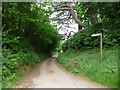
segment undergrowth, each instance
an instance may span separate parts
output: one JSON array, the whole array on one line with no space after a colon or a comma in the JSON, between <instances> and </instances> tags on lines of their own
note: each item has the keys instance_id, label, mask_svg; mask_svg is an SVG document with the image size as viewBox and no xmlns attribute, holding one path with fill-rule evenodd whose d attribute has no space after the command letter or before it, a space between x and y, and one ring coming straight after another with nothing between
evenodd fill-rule
<instances>
[{"instance_id":1,"label":"undergrowth","mask_svg":"<svg viewBox=\"0 0 120 90\"><path fill-rule=\"evenodd\" d=\"M37 64L36 63L42 62L41 61L48 57L47 54L42 53L38 52L40 53L35 52L34 48L31 45L28 41L24 40L23 39L19 45L16 45L16 47L12 49L7 48L3 48L2 53L2 87L5 88L10 88L15 85L16 82L20 80L20 78L26 74L28 71L29 73L30 68L29 70L30 67L29 66L33 67ZM26 69L24 70L18 70L22 68L20 66L22 65L27 65L22 69Z\"/></svg>"}]
</instances>

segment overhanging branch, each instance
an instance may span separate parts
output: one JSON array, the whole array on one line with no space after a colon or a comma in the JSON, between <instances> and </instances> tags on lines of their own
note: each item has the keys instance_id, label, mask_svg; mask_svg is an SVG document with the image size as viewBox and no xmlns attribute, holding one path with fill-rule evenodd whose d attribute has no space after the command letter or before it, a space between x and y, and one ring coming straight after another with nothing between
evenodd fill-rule
<instances>
[{"instance_id":1,"label":"overhanging branch","mask_svg":"<svg viewBox=\"0 0 120 90\"><path fill-rule=\"evenodd\" d=\"M71 8L65 7L63 8L56 8L55 11L59 11L62 10L63 11L64 10L69 11L71 15L75 21L77 23L78 23L79 26L84 27L85 27L85 24L80 21L77 17L72 7Z\"/></svg>"},{"instance_id":2,"label":"overhanging branch","mask_svg":"<svg viewBox=\"0 0 120 90\"><path fill-rule=\"evenodd\" d=\"M56 8L55 11L58 11L63 10L61 11L65 10L70 11L70 8Z\"/></svg>"}]
</instances>

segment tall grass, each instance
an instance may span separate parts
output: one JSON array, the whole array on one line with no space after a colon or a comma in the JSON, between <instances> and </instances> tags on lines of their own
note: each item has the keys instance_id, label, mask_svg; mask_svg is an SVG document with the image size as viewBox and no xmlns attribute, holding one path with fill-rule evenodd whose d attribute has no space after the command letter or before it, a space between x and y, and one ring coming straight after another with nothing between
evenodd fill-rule
<instances>
[{"instance_id":1,"label":"tall grass","mask_svg":"<svg viewBox=\"0 0 120 90\"><path fill-rule=\"evenodd\" d=\"M94 49L82 51L76 51L70 50L66 52L62 52L64 53L59 54L58 59L59 63L69 71L76 74L81 75L87 76L88 77L92 80L95 81L100 84L110 87L118 87L118 53L117 48L110 48L108 49L104 48L103 51L103 57L102 62L100 65L100 60L99 56L100 53L98 48L96 48ZM72 64L77 64L73 66Z\"/></svg>"}]
</instances>

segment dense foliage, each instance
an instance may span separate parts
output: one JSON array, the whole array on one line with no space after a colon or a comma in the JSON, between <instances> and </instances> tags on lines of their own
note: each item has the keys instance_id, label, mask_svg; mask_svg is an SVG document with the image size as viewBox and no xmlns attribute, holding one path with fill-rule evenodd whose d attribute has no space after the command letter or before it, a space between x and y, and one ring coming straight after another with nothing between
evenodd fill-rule
<instances>
[{"instance_id":1,"label":"dense foliage","mask_svg":"<svg viewBox=\"0 0 120 90\"><path fill-rule=\"evenodd\" d=\"M12 3L8 3L6 2L2 4L2 26L3 31L2 34L3 43L2 41L3 55L3 59L2 57L3 63L3 69L2 67L3 78L2 78L4 82L3 83L4 85L9 86L9 81L13 82L12 81L15 77L18 71L17 71L19 67L20 66L25 63L25 64L29 65L29 64L33 65L37 63L45 57L50 56L57 46L59 41L59 35L57 31L50 23L48 10L46 11L43 7L46 5L42 3L28 2Z\"/></svg>"},{"instance_id":2,"label":"dense foliage","mask_svg":"<svg viewBox=\"0 0 120 90\"><path fill-rule=\"evenodd\" d=\"M63 51L65 51L70 48L78 50L78 49L91 48L98 46L99 46L99 37L91 37L92 34L99 33L103 33L103 46L107 47L111 46L115 46L117 45L120 38L120 29L119 31L120 25L120 9L119 2L115 3L80 3L76 9L79 17L80 17L81 20L84 20L87 26L85 29L79 30L80 31L73 36L73 37L66 41L63 45ZM81 14L82 18L80 16ZM83 12L85 13L82 13Z\"/></svg>"},{"instance_id":3,"label":"dense foliage","mask_svg":"<svg viewBox=\"0 0 120 90\"><path fill-rule=\"evenodd\" d=\"M82 49L81 50L94 48L95 47L99 47L100 41L100 37L91 37L92 34L101 33L102 31L103 37L103 46L105 47L118 46L119 36L120 38L120 32L118 28L115 28L111 26L113 25L108 25L108 23L103 23L105 24L101 23L99 23L88 27L87 28L80 31L76 33L73 37L69 39L64 43L62 47L63 47L63 51L65 51L69 49L74 49L78 50Z\"/></svg>"},{"instance_id":4,"label":"dense foliage","mask_svg":"<svg viewBox=\"0 0 120 90\"><path fill-rule=\"evenodd\" d=\"M119 7L120 2L105 2L107 3L100 2L92 2L84 3L86 2L81 2L81 4L80 2L76 8L77 14L80 20L84 21L86 24L87 25L95 24L99 22L111 21L115 23L115 24L119 23L119 19L117 18L120 18L120 14L119 9L120 11L120 5Z\"/></svg>"},{"instance_id":5,"label":"dense foliage","mask_svg":"<svg viewBox=\"0 0 120 90\"><path fill-rule=\"evenodd\" d=\"M105 3L98 3L91 2L87 3L79 3L77 7L76 8L77 14L80 20L84 22L86 25L86 27L81 29L81 28L78 29L80 30L69 39L64 42L62 46L63 53L59 54L58 59L58 60L62 66L63 66L68 70L76 74L80 74L86 76L95 81L101 84L111 87L117 87L118 85L118 61L118 54L119 50L118 50L120 39L120 29L119 31L120 25L120 2L116 2L110 3L111 2ZM92 37L91 34L102 33L103 35L103 54L102 59L103 61L101 65L99 62L99 53L100 39L99 35L98 37Z\"/></svg>"}]
</instances>

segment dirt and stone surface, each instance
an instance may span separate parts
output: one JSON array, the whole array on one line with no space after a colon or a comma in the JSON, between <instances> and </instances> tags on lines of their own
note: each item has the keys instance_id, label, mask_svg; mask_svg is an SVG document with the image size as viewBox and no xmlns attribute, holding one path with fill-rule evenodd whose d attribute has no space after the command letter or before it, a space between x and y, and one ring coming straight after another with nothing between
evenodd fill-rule
<instances>
[{"instance_id":1,"label":"dirt and stone surface","mask_svg":"<svg viewBox=\"0 0 120 90\"><path fill-rule=\"evenodd\" d=\"M70 73L63 68L57 63L56 58L52 57L48 59L39 64L28 74L18 83L19 84L14 87L17 88L105 88L105 87L94 82L84 77L76 76Z\"/></svg>"}]
</instances>

